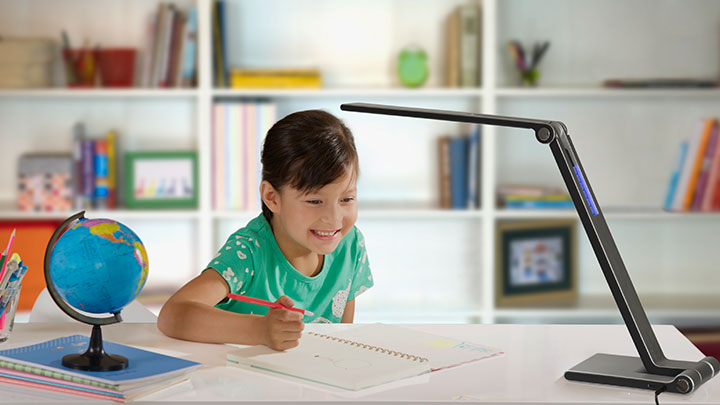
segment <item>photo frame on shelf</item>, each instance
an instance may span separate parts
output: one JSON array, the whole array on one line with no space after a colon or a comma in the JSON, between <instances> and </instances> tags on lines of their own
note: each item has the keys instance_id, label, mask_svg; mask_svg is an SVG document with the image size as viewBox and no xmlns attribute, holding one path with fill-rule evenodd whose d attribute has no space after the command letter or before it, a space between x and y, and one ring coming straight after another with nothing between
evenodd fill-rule
<instances>
[{"instance_id":1,"label":"photo frame on shelf","mask_svg":"<svg viewBox=\"0 0 720 405\"><path fill-rule=\"evenodd\" d=\"M125 175L124 188L125 204L126 208L149 209L170 209L197 208L199 188L198 181L198 160L196 151L138 151L125 153L124 158Z\"/></svg>"},{"instance_id":2,"label":"photo frame on shelf","mask_svg":"<svg viewBox=\"0 0 720 405\"><path fill-rule=\"evenodd\" d=\"M574 304L577 299L577 271L576 220L541 220L539 221L514 221L500 222L496 227L496 303L497 307L526 306L566 306Z\"/></svg>"}]
</instances>

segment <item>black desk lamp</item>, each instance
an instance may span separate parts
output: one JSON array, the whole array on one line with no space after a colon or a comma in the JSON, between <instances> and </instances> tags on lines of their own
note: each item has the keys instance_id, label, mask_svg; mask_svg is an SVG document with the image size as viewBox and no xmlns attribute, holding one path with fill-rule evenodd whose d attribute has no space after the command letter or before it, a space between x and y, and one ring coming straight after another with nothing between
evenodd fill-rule
<instances>
[{"instance_id":1,"label":"black desk lamp","mask_svg":"<svg viewBox=\"0 0 720 405\"><path fill-rule=\"evenodd\" d=\"M571 380L656 390L663 389L669 392L689 393L720 372L720 362L713 357L708 356L697 362L672 360L666 358L653 331L602 213L583 170L565 125L561 122L459 112L358 103L340 105L342 110L348 111L500 126L533 129L537 141L549 145L605 277L640 357L633 357L598 353L578 364L565 373L565 378Z\"/></svg>"}]
</instances>

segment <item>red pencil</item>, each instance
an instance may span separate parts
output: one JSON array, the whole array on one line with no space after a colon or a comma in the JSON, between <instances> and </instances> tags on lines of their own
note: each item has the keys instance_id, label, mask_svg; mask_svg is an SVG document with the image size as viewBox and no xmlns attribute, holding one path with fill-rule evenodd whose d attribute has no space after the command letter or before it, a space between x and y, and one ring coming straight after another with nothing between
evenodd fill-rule
<instances>
[{"instance_id":1,"label":"red pencil","mask_svg":"<svg viewBox=\"0 0 720 405\"><path fill-rule=\"evenodd\" d=\"M307 315L311 316L315 315L311 311L298 308L285 306L281 304L260 299L250 297L242 295L230 293L228 294L228 298L249 303L260 305L272 308L283 308L292 311Z\"/></svg>"}]
</instances>

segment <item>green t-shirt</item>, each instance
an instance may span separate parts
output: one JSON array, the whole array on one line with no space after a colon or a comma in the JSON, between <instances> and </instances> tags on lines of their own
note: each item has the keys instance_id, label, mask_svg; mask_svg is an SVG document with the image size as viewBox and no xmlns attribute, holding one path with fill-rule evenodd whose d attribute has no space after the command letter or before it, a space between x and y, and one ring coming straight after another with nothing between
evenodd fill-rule
<instances>
[{"instance_id":1,"label":"green t-shirt","mask_svg":"<svg viewBox=\"0 0 720 405\"><path fill-rule=\"evenodd\" d=\"M315 314L302 319L306 323L340 323L347 301L355 298L372 286L373 282L363 236L355 226L341 241L338 246L332 253L325 255L321 271L313 277L309 277L296 270L284 256L276 242L270 225L261 213L244 227L232 234L221 248L216 257L211 260L207 267L214 269L227 281L231 293L240 294L273 302L285 294L294 301L296 307L309 310ZM268 311L268 307L231 300L227 300L215 305L219 308L238 313L265 315Z\"/></svg>"}]
</instances>

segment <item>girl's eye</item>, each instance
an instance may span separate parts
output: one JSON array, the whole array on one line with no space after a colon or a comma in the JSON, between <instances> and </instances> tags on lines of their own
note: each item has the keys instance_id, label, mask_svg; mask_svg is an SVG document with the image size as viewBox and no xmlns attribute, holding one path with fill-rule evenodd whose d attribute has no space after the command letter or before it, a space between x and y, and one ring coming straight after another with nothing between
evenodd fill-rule
<instances>
[{"instance_id":1,"label":"girl's eye","mask_svg":"<svg viewBox=\"0 0 720 405\"><path fill-rule=\"evenodd\" d=\"M342 202L347 203L354 201L356 199L353 197L348 197L343 199L342 198Z\"/></svg>"},{"instance_id":2,"label":"girl's eye","mask_svg":"<svg viewBox=\"0 0 720 405\"><path fill-rule=\"evenodd\" d=\"M321 203L321 200L307 200L306 202L313 205L317 205Z\"/></svg>"}]
</instances>

